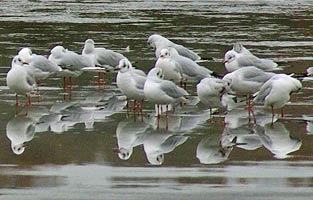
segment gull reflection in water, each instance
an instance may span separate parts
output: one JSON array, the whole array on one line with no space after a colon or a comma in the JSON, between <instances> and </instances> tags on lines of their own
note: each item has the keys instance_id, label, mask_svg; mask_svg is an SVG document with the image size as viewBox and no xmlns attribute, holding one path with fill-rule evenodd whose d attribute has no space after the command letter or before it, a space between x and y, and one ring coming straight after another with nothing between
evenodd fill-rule
<instances>
[{"instance_id":1,"label":"gull reflection in water","mask_svg":"<svg viewBox=\"0 0 313 200\"><path fill-rule=\"evenodd\" d=\"M306 122L306 130L308 135L312 135L313 133L313 116L309 115L303 115L303 118ZM313 67L312 68L313 70Z\"/></svg>"},{"instance_id":2,"label":"gull reflection in water","mask_svg":"<svg viewBox=\"0 0 313 200\"><path fill-rule=\"evenodd\" d=\"M228 146L235 143L237 147L242 149L249 150L255 150L263 146L259 136L258 131L263 131L263 127L256 125L252 126L248 125L245 125L240 127L232 129L233 128L226 127L224 128L221 141L223 147L224 146Z\"/></svg>"},{"instance_id":3,"label":"gull reflection in water","mask_svg":"<svg viewBox=\"0 0 313 200\"><path fill-rule=\"evenodd\" d=\"M284 124L280 122L274 122L276 123L271 123L264 126L264 132L258 132L259 135L262 143L264 147L274 154L274 158L275 157L279 159L283 159L289 157L288 154L289 154L298 150L299 150L302 144L301 140L294 138L291 137L289 132L286 128Z\"/></svg>"},{"instance_id":4,"label":"gull reflection in water","mask_svg":"<svg viewBox=\"0 0 313 200\"><path fill-rule=\"evenodd\" d=\"M116 134L118 147L118 155L120 159L124 160L128 160L132 154L133 150L135 147L143 144L144 137L145 133L149 127L149 125L141 122L135 122L132 120L127 120L119 122L116 130Z\"/></svg>"},{"instance_id":5,"label":"gull reflection in water","mask_svg":"<svg viewBox=\"0 0 313 200\"><path fill-rule=\"evenodd\" d=\"M146 132L144 136L143 143L144 150L147 158L150 164L155 165L161 165L164 161L164 154L172 152L176 147L186 142L188 138L187 136L181 135L176 135L167 131L152 131L150 132Z\"/></svg>"},{"instance_id":6,"label":"gull reflection in water","mask_svg":"<svg viewBox=\"0 0 313 200\"><path fill-rule=\"evenodd\" d=\"M252 114L249 114L249 113L245 107L239 107L227 112L227 113L224 120L227 127L232 129L237 128L250 123L253 123L254 121ZM272 114L264 111L264 109L261 109L257 107L254 107L254 116L256 124L263 126L268 123L272 122ZM277 117L275 114L273 121L273 122L277 121Z\"/></svg>"},{"instance_id":7,"label":"gull reflection in water","mask_svg":"<svg viewBox=\"0 0 313 200\"><path fill-rule=\"evenodd\" d=\"M205 137L198 143L196 151L196 156L201 164L217 164L223 162L227 160L230 153L235 145L235 143L227 143L227 146L223 146L221 142L221 138L219 134L214 134Z\"/></svg>"},{"instance_id":8,"label":"gull reflection in water","mask_svg":"<svg viewBox=\"0 0 313 200\"><path fill-rule=\"evenodd\" d=\"M105 120L106 117L110 116L115 113L121 111L125 107L126 103L126 99L122 97L110 95L110 96L105 95L103 98L99 97L87 97L87 99L80 101L74 100L76 101L56 102L50 109L50 113L41 117L39 121L38 125L36 129L38 132L51 131L57 133L62 133L67 131L72 128L77 124L83 123L88 131L89 130L93 129L94 123L96 122Z\"/></svg>"},{"instance_id":9,"label":"gull reflection in water","mask_svg":"<svg viewBox=\"0 0 313 200\"><path fill-rule=\"evenodd\" d=\"M210 111L209 109L205 110L200 110L194 111L183 109L178 112L168 115L168 119L164 118L157 119L157 117L151 116L150 120L150 124L154 130L161 129L165 129L171 132L187 132L192 130L196 128L207 121L210 117Z\"/></svg>"},{"instance_id":10,"label":"gull reflection in water","mask_svg":"<svg viewBox=\"0 0 313 200\"><path fill-rule=\"evenodd\" d=\"M30 141L34 138L35 134L35 129L36 123L32 118L22 115L20 115L13 118L7 123L6 130L6 135L11 142L11 146L13 153L17 154L18 155L22 154L25 150L25 143Z\"/></svg>"}]
</instances>

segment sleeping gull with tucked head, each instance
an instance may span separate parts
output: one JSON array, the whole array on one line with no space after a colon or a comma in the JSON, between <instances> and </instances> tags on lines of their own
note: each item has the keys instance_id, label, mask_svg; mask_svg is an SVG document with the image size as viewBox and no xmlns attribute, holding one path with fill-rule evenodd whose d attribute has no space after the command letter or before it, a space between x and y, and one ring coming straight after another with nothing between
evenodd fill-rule
<instances>
[{"instance_id":1,"label":"sleeping gull with tucked head","mask_svg":"<svg viewBox=\"0 0 313 200\"><path fill-rule=\"evenodd\" d=\"M36 80L39 81L45 79L51 75L58 72L62 71L62 68L55 63L47 59L45 56L33 54L30 48L22 48L18 53L18 54L24 63L28 63L30 67L34 70L34 75Z\"/></svg>"},{"instance_id":2,"label":"sleeping gull with tucked head","mask_svg":"<svg viewBox=\"0 0 313 200\"><path fill-rule=\"evenodd\" d=\"M290 99L290 96L292 92L296 92L300 90L302 87L302 85L300 81L294 78L289 75L283 74L276 74L270 79L266 82L264 84L256 94L254 101L256 103L263 103L266 108L271 108L273 117L274 115L274 109L281 109L281 114L282 118L284 116L283 107L287 104Z\"/></svg>"},{"instance_id":3,"label":"sleeping gull with tucked head","mask_svg":"<svg viewBox=\"0 0 313 200\"><path fill-rule=\"evenodd\" d=\"M274 61L267 59L263 59L259 58L254 55L248 50L240 44L235 44L232 50L230 50L225 53L224 60L225 67L228 72L232 72L240 68L250 66L254 66L265 71L269 71L276 70L278 69L278 65Z\"/></svg>"},{"instance_id":4,"label":"sleeping gull with tucked head","mask_svg":"<svg viewBox=\"0 0 313 200\"><path fill-rule=\"evenodd\" d=\"M179 54L192 60L196 61L201 59L201 57L191 50L181 45L177 44L162 36L158 34L152 34L148 39L148 41L147 41L150 46L155 49L155 54L156 58L159 58L160 54L160 52L162 49L171 47L176 49L177 50Z\"/></svg>"}]
</instances>

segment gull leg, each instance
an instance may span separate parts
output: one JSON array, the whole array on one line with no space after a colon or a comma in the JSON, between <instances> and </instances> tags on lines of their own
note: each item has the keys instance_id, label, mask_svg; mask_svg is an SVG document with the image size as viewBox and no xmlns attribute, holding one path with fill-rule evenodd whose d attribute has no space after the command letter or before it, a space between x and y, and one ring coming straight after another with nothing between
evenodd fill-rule
<instances>
[{"instance_id":1,"label":"gull leg","mask_svg":"<svg viewBox=\"0 0 313 200\"><path fill-rule=\"evenodd\" d=\"M98 72L98 79L97 82L99 88L101 84L101 72Z\"/></svg>"},{"instance_id":2,"label":"gull leg","mask_svg":"<svg viewBox=\"0 0 313 200\"><path fill-rule=\"evenodd\" d=\"M69 88L70 86L70 90L72 90L73 86L73 82L72 77L69 77L69 83L70 81L69 85L70 84Z\"/></svg>"},{"instance_id":3,"label":"gull leg","mask_svg":"<svg viewBox=\"0 0 313 200\"><path fill-rule=\"evenodd\" d=\"M140 104L140 108L141 120L143 123L143 106L144 100L142 99Z\"/></svg>"},{"instance_id":4,"label":"gull leg","mask_svg":"<svg viewBox=\"0 0 313 200\"><path fill-rule=\"evenodd\" d=\"M31 101L30 96L26 94L25 96L26 98L26 103L25 103L28 108L31 104Z\"/></svg>"},{"instance_id":5,"label":"gull leg","mask_svg":"<svg viewBox=\"0 0 313 200\"><path fill-rule=\"evenodd\" d=\"M71 99L72 95L73 86L73 82L72 77L69 77L69 83L70 81L69 85L70 83L69 92L69 99Z\"/></svg>"},{"instance_id":6,"label":"gull leg","mask_svg":"<svg viewBox=\"0 0 313 200\"><path fill-rule=\"evenodd\" d=\"M283 119L284 115L284 107L282 107L281 110L281 116Z\"/></svg>"},{"instance_id":7,"label":"gull leg","mask_svg":"<svg viewBox=\"0 0 313 200\"><path fill-rule=\"evenodd\" d=\"M159 129L160 123L160 106L158 103L157 108L157 129Z\"/></svg>"},{"instance_id":8,"label":"gull leg","mask_svg":"<svg viewBox=\"0 0 313 200\"><path fill-rule=\"evenodd\" d=\"M64 75L63 80L63 88L64 94L66 92L67 84L66 77Z\"/></svg>"},{"instance_id":9,"label":"gull leg","mask_svg":"<svg viewBox=\"0 0 313 200\"><path fill-rule=\"evenodd\" d=\"M136 121L136 106L137 102L138 101L134 100L133 105L133 110L132 108L133 111L134 121Z\"/></svg>"},{"instance_id":10,"label":"gull leg","mask_svg":"<svg viewBox=\"0 0 313 200\"><path fill-rule=\"evenodd\" d=\"M252 99L248 98L248 103L247 108L249 116L249 124L251 120L251 115L252 115L254 123L256 123L255 114L254 116L253 106L251 102L251 100Z\"/></svg>"},{"instance_id":11,"label":"gull leg","mask_svg":"<svg viewBox=\"0 0 313 200\"><path fill-rule=\"evenodd\" d=\"M103 82L102 80L103 85L106 85L106 72L103 72Z\"/></svg>"},{"instance_id":12,"label":"gull leg","mask_svg":"<svg viewBox=\"0 0 313 200\"><path fill-rule=\"evenodd\" d=\"M15 113L18 114L19 101L18 94L16 94L15 99Z\"/></svg>"},{"instance_id":13,"label":"gull leg","mask_svg":"<svg viewBox=\"0 0 313 200\"><path fill-rule=\"evenodd\" d=\"M165 114L166 120L166 130L168 130L168 104L166 104L166 116Z\"/></svg>"},{"instance_id":14,"label":"gull leg","mask_svg":"<svg viewBox=\"0 0 313 200\"><path fill-rule=\"evenodd\" d=\"M272 118L272 124L273 126L275 113L274 110L273 105L271 106Z\"/></svg>"},{"instance_id":15,"label":"gull leg","mask_svg":"<svg viewBox=\"0 0 313 200\"><path fill-rule=\"evenodd\" d=\"M127 102L126 105L127 117L129 114L129 102L130 104L128 97L126 101Z\"/></svg>"}]
</instances>

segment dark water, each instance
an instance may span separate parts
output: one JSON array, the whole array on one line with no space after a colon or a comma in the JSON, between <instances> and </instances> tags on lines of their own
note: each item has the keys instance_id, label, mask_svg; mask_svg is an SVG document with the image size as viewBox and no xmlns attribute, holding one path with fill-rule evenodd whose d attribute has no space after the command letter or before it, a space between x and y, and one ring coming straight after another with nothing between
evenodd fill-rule
<instances>
[{"instance_id":1,"label":"dark water","mask_svg":"<svg viewBox=\"0 0 313 200\"><path fill-rule=\"evenodd\" d=\"M114 84L115 74L108 74L108 84L100 89L90 81L95 74L87 73L76 79L71 99L64 100L60 77L50 78L41 89L40 99L33 97L33 104L27 112L20 106L19 115L15 115L15 96L6 87L5 76L10 67L11 60L20 47L30 46L35 53L47 55L54 44L59 43L71 50L81 52L85 39L92 38L96 43L124 54L138 67L147 71L154 65L154 53L146 44L149 34L158 33L191 48L204 58L212 58L201 64L221 74L226 73L222 61L224 53L237 41L241 41L257 56L273 59L285 68L282 72L302 74L313 61L313 44L312 1L157 1L25 1L2 1L0 9L0 71L1 75L0 108L1 129L0 142L0 199L90 199L285 199L312 199L313 172L312 141L313 126L312 81L303 81L304 90L292 96L291 103L286 106L284 119L278 115L272 126L270 112L259 107L255 108L257 124L249 123L248 113L243 109L219 113L210 118L209 111L199 106L185 106L169 116L169 129L165 130L165 122L161 120L159 130L153 114L154 107L146 102L142 117L126 112L126 103ZM132 149L131 153L118 157L117 147ZM187 89L195 95L194 85ZM18 144L25 142L24 152ZM232 145L235 138L239 145ZM125 50L128 45L131 51ZM14 153L11 144L15 146Z\"/></svg>"}]
</instances>

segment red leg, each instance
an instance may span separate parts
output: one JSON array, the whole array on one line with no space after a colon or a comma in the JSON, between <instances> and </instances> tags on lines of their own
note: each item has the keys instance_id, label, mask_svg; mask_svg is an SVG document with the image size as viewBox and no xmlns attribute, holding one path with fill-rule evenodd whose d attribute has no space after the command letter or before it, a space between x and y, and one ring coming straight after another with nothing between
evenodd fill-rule
<instances>
[{"instance_id":1,"label":"red leg","mask_svg":"<svg viewBox=\"0 0 313 200\"><path fill-rule=\"evenodd\" d=\"M69 77L69 80L70 84L69 82L70 86L70 91L73 87L73 82L72 77Z\"/></svg>"},{"instance_id":2,"label":"red leg","mask_svg":"<svg viewBox=\"0 0 313 200\"><path fill-rule=\"evenodd\" d=\"M103 85L107 84L106 83L106 72L103 72Z\"/></svg>"},{"instance_id":3,"label":"red leg","mask_svg":"<svg viewBox=\"0 0 313 200\"><path fill-rule=\"evenodd\" d=\"M63 88L64 94L66 91L67 83L66 78L67 77L63 77Z\"/></svg>"},{"instance_id":4,"label":"red leg","mask_svg":"<svg viewBox=\"0 0 313 200\"><path fill-rule=\"evenodd\" d=\"M159 129L160 121L160 106L158 103L157 108L157 129Z\"/></svg>"},{"instance_id":5,"label":"red leg","mask_svg":"<svg viewBox=\"0 0 313 200\"><path fill-rule=\"evenodd\" d=\"M16 104L15 104L18 108L19 102L18 94L16 94L15 98Z\"/></svg>"},{"instance_id":6,"label":"red leg","mask_svg":"<svg viewBox=\"0 0 313 200\"><path fill-rule=\"evenodd\" d=\"M101 74L102 73L98 72L98 79L97 83L98 81L98 85L100 88L101 80Z\"/></svg>"},{"instance_id":7,"label":"red leg","mask_svg":"<svg viewBox=\"0 0 313 200\"><path fill-rule=\"evenodd\" d=\"M168 103L166 106L166 130L168 130Z\"/></svg>"}]
</instances>

